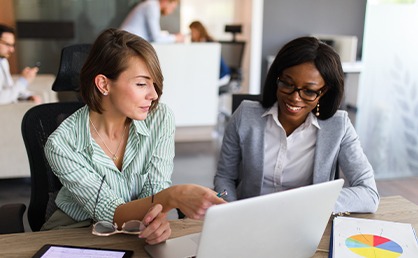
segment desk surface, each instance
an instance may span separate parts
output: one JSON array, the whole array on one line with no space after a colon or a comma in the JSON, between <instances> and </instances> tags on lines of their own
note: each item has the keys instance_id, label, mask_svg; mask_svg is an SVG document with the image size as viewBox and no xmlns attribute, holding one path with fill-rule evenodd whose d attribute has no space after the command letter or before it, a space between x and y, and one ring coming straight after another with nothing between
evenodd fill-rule
<instances>
[{"instance_id":1,"label":"desk surface","mask_svg":"<svg viewBox=\"0 0 418 258\"><path fill-rule=\"evenodd\" d=\"M55 75L51 74L38 74L33 81L29 84L28 89L30 91L34 94L39 96L43 98L42 99L44 103L57 102L58 100L57 93L53 91L52 90L52 85L55 79ZM20 75L12 75L12 76L14 80L18 79Z\"/></svg>"},{"instance_id":2,"label":"desk surface","mask_svg":"<svg viewBox=\"0 0 418 258\"><path fill-rule=\"evenodd\" d=\"M143 248L144 241L133 236L120 234L109 237L100 237L92 235L90 228L80 228L78 229L71 229L40 232L32 232L16 234L0 235L0 253L2 257L31 257L39 248L45 244L61 244L91 247L99 247L119 249L127 249L134 250L134 257L148 257ZM418 206L400 196L394 196L392 197L386 197L382 198L378 211L374 214L357 214L351 215L354 217L394 221L408 223L412 224L415 229L418 230ZM201 231L202 225L202 221L187 220L177 220L171 221L172 233L172 238ZM331 223L328 224L314 257L328 257L328 251Z\"/></svg>"}]
</instances>

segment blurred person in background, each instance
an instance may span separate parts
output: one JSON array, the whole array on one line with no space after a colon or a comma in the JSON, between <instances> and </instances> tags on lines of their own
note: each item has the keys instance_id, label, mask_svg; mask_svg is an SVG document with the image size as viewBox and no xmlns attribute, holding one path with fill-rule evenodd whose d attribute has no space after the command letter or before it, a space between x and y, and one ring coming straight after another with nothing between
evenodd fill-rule
<instances>
[{"instance_id":1,"label":"blurred person in background","mask_svg":"<svg viewBox=\"0 0 418 258\"><path fill-rule=\"evenodd\" d=\"M27 90L28 85L34 80L38 72L38 67L28 67L24 68L19 77L15 82L10 73L10 69L8 59L15 51L15 31L13 28L3 24L0 24L0 94L0 104L7 104L16 102L19 100L28 101L32 101L39 105L42 101L40 97L33 94Z\"/></svg>"},{"instance_id":2,"label":"blurred person in background","mask_svg":"<svg viewBox=\"0 0 418 258\"><path fill-rule=\"evenodd\" d=\"M178 5L179 0L147 0L137 4L130 12L122 23L121 28L122 29L139 36L150 42L163 43L183 42L185 37L181 34L171 34L161 31L160 20L161 16L167 16L174 12Z\"/></svg>"},{"instance_id":3,"label":"blurred person in background","mask_svg":"<svg viewBox=\"0 0 418 258\"><path fill-rule=\"evenodd\" d=\"M207 30L204 26L200 21L194 21L189 25L191 36L191 41L194 42L217 42L213 38L207 31ZM219 85L221 86L226 84L230 81L231 75L230 77L231 72L230 69L222 57L221 58L220 64L220 68Z\"/></svg>"}]
</instances>

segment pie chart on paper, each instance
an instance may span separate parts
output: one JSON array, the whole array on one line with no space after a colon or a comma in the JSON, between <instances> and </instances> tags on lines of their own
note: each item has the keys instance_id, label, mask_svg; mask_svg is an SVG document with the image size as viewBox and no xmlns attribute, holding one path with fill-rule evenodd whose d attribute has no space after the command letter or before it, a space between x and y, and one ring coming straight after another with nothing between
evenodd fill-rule
<instances>
[{"instance_id":1,"label":"pie chart on paper","mask_svg":"<svg viewBox=\"0 0 418 258\"><path fill-rule=\"evenodd\" d=\"M390 239L383 237L375 235L367 234L360 234L351 236L346 239L345 244L348 249L354 253L366 258L397 258L401 256L403 252L402 247L398 244Z\"/></svg>"}]
</instances>

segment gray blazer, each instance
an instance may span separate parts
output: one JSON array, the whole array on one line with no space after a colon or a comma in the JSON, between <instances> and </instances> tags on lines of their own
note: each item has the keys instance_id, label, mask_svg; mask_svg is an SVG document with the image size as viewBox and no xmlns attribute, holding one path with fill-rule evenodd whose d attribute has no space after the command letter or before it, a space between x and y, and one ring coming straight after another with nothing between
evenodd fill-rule
<instances>
[{"instance_id":1,"label":"gray blazer","mask_svg":"<svg viewBox=\"0 0 418 258\"><path fill-rule=\"evenodd\" d=\"M354 128L349 119L346 111L337 111L334 116L326 120L318 120L320 128L318 132L314 159L313 184L334 180L337 167L337 162L344 174L345 186L341 192L335 207L335 212L375 212L378 206L379 196L376 186L373 169L363 151ZM231 201L260 195L263 180L264 148L264 134L267 118L262 116L266 110L259 102L245 100L233 114L225 130L220 156L214 182L216 191L227 190L228 194L226 200Z\"/></svg>"}]
</instances>

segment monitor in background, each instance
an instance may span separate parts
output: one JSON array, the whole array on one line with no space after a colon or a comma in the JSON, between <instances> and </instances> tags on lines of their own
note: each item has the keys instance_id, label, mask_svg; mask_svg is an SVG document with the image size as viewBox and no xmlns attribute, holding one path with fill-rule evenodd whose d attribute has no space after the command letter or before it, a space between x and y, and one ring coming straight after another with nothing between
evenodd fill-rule
<instances>
[{"instance_id":1,"label":"monitor in background","mask_svg":"<svg viewBox=\"0 0 418 258\"><path fill-rule=\"evenodd\" d=\"M231 41L236 41L236 35L237 33L241 33L242 31L242 25L240 24L236 24L238 25L225 25L225 32L229 32L233 34L233 40Z\"/></svg>"}]
</instances>

